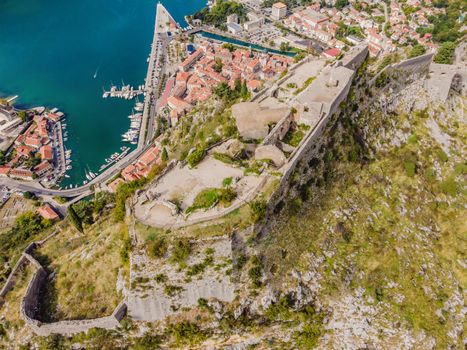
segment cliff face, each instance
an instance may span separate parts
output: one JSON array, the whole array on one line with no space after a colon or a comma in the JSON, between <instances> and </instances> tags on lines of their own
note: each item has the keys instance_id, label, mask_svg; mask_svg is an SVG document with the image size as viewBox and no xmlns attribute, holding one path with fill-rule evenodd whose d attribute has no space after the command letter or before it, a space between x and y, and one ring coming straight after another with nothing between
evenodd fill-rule
<instances>
[{"instance_id":1,"label":"cliff face","mask_svg":"<svg viewBox=\"0 0 467 350\"><path fill-rule=\"evenodd\" d=\"M465 160L465 98L453 92L446 103L438 104L423 89L423 79L405 79L404 85L390 77L383 85L366 91L356 86L342 109L341 114L322 141L321 152L302 166L292 178L288 199L278 205L279 218L264 232L257 252L262 256L264 271L275 294L292 295L291 309L299 310L305 304L313 305L315 312L323 315L314 337L314 346L320 349L431 349L462 348L462 330L464 326L465 251L466 215L465 183L467 170ZM299 327L294 333L297 339L307 333ZM280 299L271 296L268 301L278 303ZM262 293L263 302L272 293Z\"/></svg>"}]
</instances>

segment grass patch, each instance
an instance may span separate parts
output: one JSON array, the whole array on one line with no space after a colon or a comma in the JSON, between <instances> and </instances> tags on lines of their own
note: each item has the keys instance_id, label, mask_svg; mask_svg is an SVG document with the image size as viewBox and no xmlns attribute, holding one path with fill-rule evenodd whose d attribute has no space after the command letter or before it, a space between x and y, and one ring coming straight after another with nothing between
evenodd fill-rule
<instances>
[{"instance_id":1,"label":"grass patch","mask_svg":"<svg viewBox=\"0 0 467 350\"><path fill-rule=\"evenodd\" d=\"M187 214L200 209L208 209L218 204L226 207L230 205L237 195L236 191L231 188L208 188L201 191L195 198L193 203L186 211Z\"/></svg>"},{"instance_id":2,"label":"grass patch","mask_svg":"<svg viewBox=\"0 0 467 350\"><path fill-rule=\"evenodd\" d=\"M56 319L94 318L110 315L121 300L121 296L116 290L117 275L120 268L124 272L124 276L128 276L128 262L122 253L122 248L128 240L128 230L125 224L113 222L107 217L92 226L83 234L78 234L71 228L66 229L39 249L37 253L50 261L50 268L56 272L56 280L52 290L48 290L49 303L54 309L49 308L47 311L51 320ZM98 283L95 279L98 275Z\"/></svg>"}]
</instances>

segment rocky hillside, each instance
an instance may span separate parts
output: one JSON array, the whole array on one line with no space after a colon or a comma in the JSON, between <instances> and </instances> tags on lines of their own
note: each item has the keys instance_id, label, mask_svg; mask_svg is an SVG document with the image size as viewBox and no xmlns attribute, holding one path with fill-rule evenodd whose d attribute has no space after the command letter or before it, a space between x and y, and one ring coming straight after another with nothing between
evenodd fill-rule
<instances>
[{"instance_id":1,"label":"rocky hillside","mask_svg":"<svg viewBox=\"0 0 467 350\"><path fill-rule=\"evenodd\" d=\"M434 105L421 88L422 81L416 81L395 95L393 90L373 91L374 99L368 102L359 98L358 93L351 96L347 110L350 117L344 117L334 129L333 139L323 161L316 165L305 184L296 187L273 229L262 238L258 252L262 257L264 270L276 292L291 290L295 299L290 304L291 308L305 302L297 298L297 291L323 315L321 328L316 332L313 344L319 349L463 349L465 318L464 296L466 284L465 266L466 224L466 151L465 98L453 95L446 105ZM268 292L271 300L277 299Z\"/></svg>"},{"instance_id":2,"label":"rocky hillside","mask_svg":"<svg viewBox=\"0 0 467 350\"><path fill-rule=\"evenodd\" d=\"M162 321L136 324L128 317L117 331L94 330L71 337L23 338L24 348L55 349L253 349L463 349L465 345L466 231L466 119L466 98L453 92L447 103L437 104L422 88L423 78L402 84L389 78L382 84L368 89L365 66L360 71L347 101L341 105L341 112L329 125L317 147L320 155L302 163L292 177L288 196L268 211L257 202L247 207L261 219L255 227L232 225L232 239L233 255L228 278L240 288L233 302L224 304L214 300L199 299L196 308L182 308L181 312ZM198 229L206 235L212 229L202 225ZM251 223L244 212L238 212L242 219Z\"/></svg>"}]
</instances>

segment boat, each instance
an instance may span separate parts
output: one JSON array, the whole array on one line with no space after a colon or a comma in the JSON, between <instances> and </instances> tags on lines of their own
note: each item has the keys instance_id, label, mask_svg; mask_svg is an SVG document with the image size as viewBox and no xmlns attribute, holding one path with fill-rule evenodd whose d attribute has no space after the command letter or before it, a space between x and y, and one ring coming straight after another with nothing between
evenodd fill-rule
<instances>
[{"instance_id":1,"label":"boat","mask_svg":"<svg viewBox=\"0 0 467 350\"><path fill-rule=\"evenodd\" d=\"M66 170L71 170L72 168L71 164L70 166L69 164L66 168Z\"/></svg>"}]
</instances>

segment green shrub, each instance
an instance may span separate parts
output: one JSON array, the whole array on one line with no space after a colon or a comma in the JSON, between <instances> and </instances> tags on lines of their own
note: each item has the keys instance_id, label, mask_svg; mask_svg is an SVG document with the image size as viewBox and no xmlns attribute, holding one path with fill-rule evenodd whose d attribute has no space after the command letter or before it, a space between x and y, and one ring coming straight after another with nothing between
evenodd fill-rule
<instances>
[{"instance_id":1,"label":"green shrub","mask_svg":"<svg viewBox=\"0 0 467 350\"><path fill-rule=\"evenodd\" d=\"M266 309L265 316L272 321L279 319L285 319L289 317L291 308L292 306L292 301L291 296L287 295L282 297L281 297L277 303L273 304L269 307Z\"/></svg>"},{"instance_id":2,"label":"green shrub","mask_svg":"<svg viewBox=\"0 0 467 350\"><path fill-rule=\"evenodd\" d=\"M452 42L446 42L442 44L434 58L434 62L436 63L443 64L452 64L454 59L454 54L456 46L456 44Z\"/></svg>"},{"instance_id":3,"label":"green shrub","mask_svg":"<svg viewBox=\"0 0 467 350\"><path fill-rule=\"evenodd\" d=\"M186 213L190 213L196 210L201 209L208 209L217 204L221 204L224 206L230 205L232 201L236 198L237 194L235 190L231 188L220 188L222 189L214 188L207 188L209 189L202 190L195 198L192 205L186 210Z\"/></svg>"},{"instance_id":4,"label":"green shrub","mask_svg":"<svg viewBox=\"0 0 467 350\"><path fill-rule=\"evenodd\" d=\"M423 46L419 44L413 46L408 55L408 58L413 58L419 56L420 56L426 53L426 48Z\"/></svg>"},{"instance_id":5,"label":"green shrub","mask_svg":"<svg viewBox=\"0 0 467 350\"><path fill-rule=\"evenodd\" d=\"M83 232L83 228L82 225L81 220L74 210L73 206L69 206L67 210L67 213L71 223L79 232Z\"/></svg>"},{"instance_id":6,"label":"green shrub","mask_svg":"<svg viewBox=\"0 0 467 350\"><path fill-rule=\"evenodd\" d=\"M439 147L436 151L437 157L438 157L440 161L444 163L448 161L448 159L449 159L447 154L440 148Z\"/></svg>"},{"instance_id":7,"label":"green shrub","mask_svg":"<svg viewBox=\"0 0 467 350\"><path fill-rule=\"evenodd\" d=\"M164 293L169 296L172 297L179 293L183 290L183 287L174 285L173 285L168 284L164 286Z\"/></svg>"},{"instance_id":8,"label":"green shrub","mask_svg":"<svg viewBox=\"0 0 467 350\"><path fill-rule=\"evenodd\" d=\"M261 286L262 270L262 265L260 260L257 256L253 256L251 259L251 267L248 271L248 275L253 285L253 286L257 288Z\"/></svg>"},{"instance_id":9,"label":"green shrub","mask_svg":"<svg viewBox=\"0 0 467 350\"><path fill-rule=\"evenodd\" d=\"M233 179L232 177L227 177L229 178L225 178L223 181L223 185L224 187L228 187L232 185Z\"/></svg>"},{"instance_id":10,"label":"green shrub","mask_svg":"<svg viewBox=\"0 0 467 350\"><path fill-rule=\"evenodd\" d=\"M122 260L123 263L125 264L129 263L129 257L131 249L131 241L129 237L128 236L124 239L122 247L120 251L120 256Z\"/></svg>"},{"instance_id":11,"label":"green shrub","mask_svg":"<svg viewBox=\"0 0 467 350\"><path fill-rule=\"evenodd\" d=\"M168 247L166 240L162 237L152 237L154 238L148 240L147 245L147 252L150 258L161 258L166 254Z\"/></svg>"},{"instance_id":12,"label":"green shrub","mask_svg":"<svg viewBox=\"0 0 467 350\"><path fill-rule=\"evenodd\" d=\"M407 141L408 143L415 144L418 142L418 138L416 134L414 133L410 136L409 137Z\"/></svg>"},{"instance_id":13,"label":"green shrub","mask_svg":"<svg viewBox=\"0 0 467 350\"><path fill-rule=\"evenodd\" d=\"M256 222L260 220L265 216L267 207L265 201L263 200L257 200L249 203L251 214L252 219Z\"/></svg>"},{"instance_id":14,"label":"green shrub","mask_svg":"<svg viewBox=\"0 0 467 350\"><path fill-rule=\"evenodd\" d=\"M151 335L147 333L142 337L133 339L133 343L131 349L136 350L150 350L157 349L161 343L161 337L157 335Z\"/></svg>"},{"instance_id":15,"label":"green shrub","mask_svg":"<svg viewBox=\"0 0 467 350\"><path fill-rule=\"evenodd\" d=\"M174 338L174 341L177 346L186 345L192 345L201 341L205 339L205 335L204 334L197 325L188 321L184 321L176 324L170 324L167 329L169 334Z\"/></svg>"},{"instance_id":16,"label":"green shrub","mask_svg":"<svg viewBox=\"0 0 467 350\"><path fill-rule=\"evenodd\" d=\"M294 147L297 147L300 143L305 135L303 131L299 129L295 130L294 130L291 128L287 133L282 141Z\"/></svg>"},{"instance_id":17,"label":"green shrub","mask_svg":"<svg viewBox=\"0 0 467 350\"><path fill-rule=\"evenodd\" d=\"M323 330L322 324L314 322L306 322L303 327L301 331L295 333L295 340L297 345L299 349L314 349L318 343L318 341L322 334Z\"/></svg>"},{"instance_id":18,"label":"green shrub","mask_svg":"<svg viewBox=\"0 0 467 350\"><path fill-rule=\"evenodd\" d=\"M415 175L416 171L416 165L415 163L410 161L406 161L405 163L404 161L404 168L406 172L407 176L412 177Z\"/></svg>"},{"instance_id":19,"label":"green shrub","mask_svg":"<svg viewBox=\"0 0 467 350\"><path fill-rule=\"evenodd\" d=\"M194 167L202 161L205 155L205 149L203 148L197 148L187 156L186 159L187 162L192 169Z\"/></svg>"},{"instance_id":20,"label":"green shrub","mask_svg":"<svg viewBox=\"0 0 467 350\"><path fill-rule=\"evenodd\" d=\"M188 258L192 251L190 242L186 239L179 239L174 242L172 249L172 253L170 258L171 262L180 264L184 264Z\"/></svg>"},{"instance_id":21,"label":"green shrub","mask_svg":"<svg viewBox=\"0 0 467 350\"><path fill-rule=\"evenodd\" d=\"M167 282L168 278L165 274L161 273L158 274L154 277L156 278L154 278L157 283L163 283Z\"/></svg>"},{"instance_id":22,"label":"green shrub","mask_svg":"<svg viewBox=\"0 0 467 350\"><path fill-rule=\"evenodd\" d=\"M450 196L456 196L458 192L458 185L454 178L452 177L449 178L441 183L440 186L442 192Z\"/></svg>"}]
</instances>

